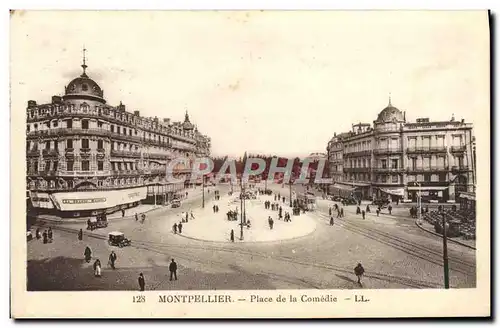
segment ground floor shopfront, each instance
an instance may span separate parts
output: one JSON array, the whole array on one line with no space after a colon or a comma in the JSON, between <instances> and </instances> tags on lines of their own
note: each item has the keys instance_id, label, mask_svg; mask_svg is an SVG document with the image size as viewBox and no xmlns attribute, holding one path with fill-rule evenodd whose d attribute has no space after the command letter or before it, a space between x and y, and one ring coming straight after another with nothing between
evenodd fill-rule
<instances>
[{"instance_id":1,"label":"ground floor shopfront","mask_svg":"<svg viewBox=\"0 0 500 328\"><path fill-rule=\"evenodd\" d=\"M460 194L466 192L463 187L458 185L445 183L441 184L427 184L423 182L417 185L413 184L405 185L404 184L398 185L362 184L356 184L336 183L330 186L328 190L330 195L337 196L345 198L352 197L365 200L386 199L392 202L416 202L419 197L425 202L453 202L458 201Z\"/></svg>"},{"instance_id":2,"label":"ground floor shopfront","mask_svg":"<svg viewBox=\"0 0 500 328\"><path fill-rule=\"evenodd\" d=\"M158 183L140 187L126 188L110 190L93 190L62 192L44 192L34 191L28 192L27 209L29 209L28 215L35 215L45 214L57 216L63 218L70 218L94 216L101 214L109 214L134 207L144 203L157 204L168 204L173 198L180 198L184 196L186 189L183 182L175 184L164 184Z\"/></svg>"}]
</instances>

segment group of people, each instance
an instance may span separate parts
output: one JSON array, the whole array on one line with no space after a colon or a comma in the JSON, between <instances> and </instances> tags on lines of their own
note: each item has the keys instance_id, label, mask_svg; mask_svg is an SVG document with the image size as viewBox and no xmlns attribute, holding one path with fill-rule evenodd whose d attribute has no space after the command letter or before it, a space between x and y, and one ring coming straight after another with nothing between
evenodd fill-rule
<instances>
[{"instance_id":1,"label":"group of people","mask_svg":"<svg viewBox=\"0 0 500 328\"><path fill-rule=\"evenodd\" d=\"M98 258L94 260L93 266L94 276L97 277L101 277L102 275L102 265L99 259ZM115 264L117 260L117 256L115 252L113 251L112 250L108 258L108 264L114 271L116 268ZM87 263L89 263L92 259L92 251L90 247L88 246L87 245L84 251L84 258Z\"/></svg>"},{"instance_id":2,"label":"group of people","mask_svg":"<svg viewBox=\"0 0 500 328\"><path fill-rule=\"evenodd\" d=\"M412 218L417 218L419 209L416 206L412 206L409 211ZM427 206L426 205L425 209L421 207L420 210L422 216L425 213L429 213L429 207Z\"/></svg>"},{"instance_id":3,"label":"group of people","mask_svg":"<svg viewBox=\"0 0 500 328\"><path fill-rule=\"evenodd\" d=\"M39 228L36 229L35 236L37 240L42 239L43 243L43 244L52 243L53 239L53 233L51 228L49 226L48 230L44 230L43 233L41 233Z\"/></svg>"},{"instance_id":4,"label":"group of people","mask_svg":"<svg viewBox=\"0 0 500 328\"><path fill-rule=\"evenodd\" d=\"M143 212L140 216L141 223L144 223L146 218L145 212L144 214ZM139 216L137 212L135 215L135 221L138 222L139 220Z\"/></svg>"},{"instance_id":5,"label":"group of people","mask_svg":"<svg viewBox=\"0 0 500 328\"><path fill-rule=\"evenodd\" d=\"M218 201L219 199L220 201L220 197L219 190L215 190L215 194L214 199Z\"/></svg>"},{"instance_id":6,"label":"group of people","mask_svg":"<svg viewBox=\"0 0 500 328\"><path fill-rule=\"evenodd\" d=\"M216 213L220 212L219 211L219 206L215 204L214 204L212 208L213 208L213 212Z\"/></svg>"},{"instance_id":7,"label":"group of people","mask_svg":"<svg viewBox=\"0 0 500 328\"><path fill-rule=\"evenodd\" d=\"M338 204L334 204L333 208L331 207L329 207L329 215L331 218L332 221L333 219L333 210L337 211L337 218L343 218L344 216L344 212L343 207L339 207Z\"/></svg>"}]
</instances>

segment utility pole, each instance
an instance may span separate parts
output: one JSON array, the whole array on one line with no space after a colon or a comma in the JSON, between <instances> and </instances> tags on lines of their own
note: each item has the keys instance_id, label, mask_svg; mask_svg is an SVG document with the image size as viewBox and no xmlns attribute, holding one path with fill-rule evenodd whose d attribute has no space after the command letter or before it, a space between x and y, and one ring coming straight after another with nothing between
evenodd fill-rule
<instances>
[{"instance_id":1,"label":"utility pole","mask_svg":"<svg viewBox=\"0 0 500 328\"><path fill-rule=\"evenodd\" d=\"M417 223L421 223L421 214L422 210L421 205L422 205L421 198L421 184L419 183L416 184L419 186L418 192L417 205L418 209L417 218Z\"/></svg>"},{"instance_id":2,"label":"utility pole","mask_svg":"<svg viewBox=\"0 0 500 328\"><path fill-rule=\"evenodd\" d=\"M243 191L242 176L240 179L240 206L241 210L240 219L240 240L243 240L243 202Z\"/></svg>"},{"instance_id":3,"label":"utility pole","mask_svg":"<svg viewBox=\"0 0 500 328\"><path fill-rule=\"evenodd\" d=\"M292 200L292 182L290 179L289 184L289 196L290 200L289 201L290 207L293 207Z\"/></svg>"},{"instance_id":4,"label":"utility pole","mask_svg":"<svg viewBox=\"0 0 500 328\"><path fill-rule=\"evenodd\" d=\"M447 242L447 235L446 222L446 218L445 220L446 214L442 212L443 235L443 257L444 275L444 279L445 289L449 289L449 272L448 261Z\"/></svg>"}]
</instances>

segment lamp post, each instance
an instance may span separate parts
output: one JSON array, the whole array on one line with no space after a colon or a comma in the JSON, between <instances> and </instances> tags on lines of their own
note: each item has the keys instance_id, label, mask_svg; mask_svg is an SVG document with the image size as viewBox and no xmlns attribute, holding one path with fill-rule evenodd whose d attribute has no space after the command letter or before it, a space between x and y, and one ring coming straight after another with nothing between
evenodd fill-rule
<instances>
[{"instance_id":1,"label":"lamp post","mask_svg":"<svg viewBox=\"0 0 500 328\"><path fill-rule=\"evenodd\" d=\"M290 179L289 184L289 203L290 207L293 207L292 198L292 182Z\"/></svg>"},{"instance_id":2,"label":"lamp post","mask_svg":"<svg viewBox=\"0 0 500 328\"><path fill-rule=\"evenodd\" d=\"M446 216L444 212L442 214L443 235L443 256L444 276L444 281L445 289L449 289L449 272L448 262L447 241L447 237L446 220L445 218Z\"/></svg>"},{"instance_id":3,"label":"lamp post","mask_svg":"<svg viewBox=\"0 0 500 328\"><path fill-rule=\"evenodd\" d=\"M418 209L417 218L417 223L421 224L421 214L422 210L421 205L422 207L421 198L421 184L417 182L416 184L417 184L419 188L418 191L417 205Z\"/></svg>"},{"instance_id":4,"label":"lamp post","mask_svg":"<svg viewBox=\"0 0 500 328\"><path fill-rule=\"evenodd\" d=\"M206 207L205 206L205 177L203 174L202 179L202 208Z\"/></svg>"},{"instance_id":5,"label":"lamp post","mask_svg":"<svg viewBox=\"0 0 500 328\"><path fill-rule=\"evenodd\" d=\"M243 222L244 216L243 211L244 213L244 208L243 204L244 204L243 192L243 188L242 177L240 179L240 207L241 211L240 218L240 240L243 240Z\"/></svg>"}]
</instances>

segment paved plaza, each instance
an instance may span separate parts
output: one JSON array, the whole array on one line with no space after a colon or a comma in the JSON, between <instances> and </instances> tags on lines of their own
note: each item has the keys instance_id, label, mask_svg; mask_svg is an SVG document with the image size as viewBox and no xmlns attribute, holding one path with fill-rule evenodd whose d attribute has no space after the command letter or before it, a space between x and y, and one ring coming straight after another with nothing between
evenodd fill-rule
<instances>
[{"instance_id":1,"label":"paved plaza","mask_svg":"<svg viewBox=\"0 0 500 328\"><path fill-rule=\"evenodd\" d=\"M201 195L190 197L178 208L163 208L149 213L144 224L128 218L110 221L109 227L91 232L85 230L85 224L76 222L58 225L47 223L41 229L52 226L54 233L54 243L44 244L38 240L28 241L28 290L137 290L137 276L142 272L145 276L147 289L163 290L174 289L259 289L322 288L337 289L380 288L439 288L443 287L442 243L441 239L418 228L412 220L385 214L378 217L372 212L363 221L355 212L355 206L345 206L345 219L335 219L334 227L329 224L328 207L334 205L332 201L317 199L317 210L301 216L291 216L292 222L277 221L277 211L265 210L262 202L270 196L263 196L247 202L247 212L253 227L244 230L244 242L239 241L238 222L228 222L225 213L227 206L234 207L234 196L228 196L229 186L220 184L205 195L205 208L202 209ZM449 243L450 269L450 284L453 288L476 286L475 267L475 250ZM109 231L119 230L132 240L131 246L121 248L109 246L106 239ZM103 274L101 278L94 277L91 265L82 260L84 249L87 245L92 249L93 259L99 258L103 264ZM193 212L195 219L184 224L183 235L172 233L172 225L186 212ZM178 264L178 281L169 281L168 265L173 257ZM363 263L366 273L361 285L357 284L353 269L357 263ZM105 264L112 249L118 254L116 271ZM277 193L286 194L287 188L270 184L269 188ZM268 215L274 218L275 228L271 231L267 225ZM232 244L229 240L230 228L235 230L236 241ZM81 227L85 231L83 241L77 240L77 232ZM215 202L214 189L219 190L222 199ZM212 208L215 203L221 208L218 214L214 214ZM282 211L290 211L285 203Z\"/></svg>"}]
</instances>

